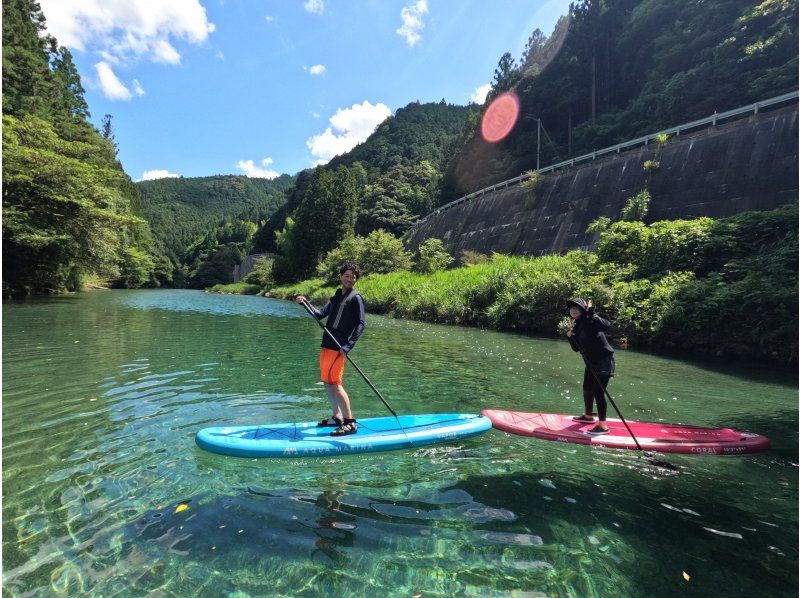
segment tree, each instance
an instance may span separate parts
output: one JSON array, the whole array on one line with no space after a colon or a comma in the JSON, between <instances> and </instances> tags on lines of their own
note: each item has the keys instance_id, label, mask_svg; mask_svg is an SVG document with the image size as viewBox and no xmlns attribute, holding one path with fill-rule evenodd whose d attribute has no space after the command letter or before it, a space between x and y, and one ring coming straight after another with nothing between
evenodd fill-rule
<instances>
[{"instance_id":1,"label":"tree","mask_svg":"<svg viewBox=\"0 0 800 598\"><path fill-rule=\"evenodd\" d=\"M61 112L72 119L77 123L85 125L90 115L87 104L83 95L85 91L81 83L80 77L69 50L62 46L52 60L53 75L58 83L58 89L57 102Z\"/></svg>"},{"instance_id":2,"label":"tree","mask_svg":"<svg viewBox=\"0 0 800 598\"><path fill-rule=\"evenodd\" d=\"M492 83L492 88L489 97L493 98L505 91L513 89L516 84L520 79L520 75L515 60L508 51L500 59L497 67L494 72L494 77Z\"/></svg>"},{"instance_id":3,"label":"tree","mask_svg":"<svg viewBox=\"0 0 800 598\"><path fill-rule=\"evenodd\" d=\"M334 170L318 167L300 205L294 215L295 223L295 230L291 246L288 253L284 254L290 261L292 275L298 280L311 275L318 261L344 238L353 235L354 230L358 197L357 183L353 172L343 165Z\"/></svg>"},{"instance_id":4,"label":"tree","mask_svg":"<svg viewBox=\"0 0 800 598\"><path fill-rule=\"evenodd\" d=\"M429 238L420 245L415 261L415 270L421 273L431 273L446 269L454 260L445 247L441 240L434 238Z\"/></svg>"},{"instance_id":5,"label":"tree","mask_svg":"<svg viewBox=\"0 0 800 598\"><path fill-rule=\"evenodd\" d=\"M33 0L4 0L2 17L3 39L3 66L2 70L3 90L3 113L19 115L25 113L47 118L53 114L54 86L49 66L50 51L55 43L51 36L40 35L46 31L45 18L38 3Z\"/></svg>"},{"instance_id":6,"label":"tree","mask_svg":"<svg viewBox=\"0 0 800 598\"><path fill-rule=\"evenodd\" d=\"M414 223L417 219L410 211L406 205L394 198L382 193L376 196L372 195L367 198L366 207L359 215L356 230L361 234L368 234L374 230L383 229L396 236L402 236Z\"/></svg>"},{"instance_id":7,"label":"tree","mask_svg":"<svg viewBox=\"0 0 800 598\"><path fill-rule=\"evenodd\" d=\"M114 131L112 121L114 116L110 114L105 114L102 121L101 128L101 136L105 139L109 141L113 146L115 151L115 156L118 152L118 144L116 143Z\"/></svg>"},{"instance_id":8,"label":"tree","mask_svg":"<svg viewBox=\"0 0 800 598\"><path fill-rule=\"evenodd\" d=\"M335 249L329 251L317 267L317 275L323 278L330 284L336 284L339 280L339 271L344 261L355 261L365 274L383 274L396 271L410 269L412 262L412 255L403 245L401 241L386 231L376 230L365 237L355 236L346 237Z\"/></svg>"}]
</instances>

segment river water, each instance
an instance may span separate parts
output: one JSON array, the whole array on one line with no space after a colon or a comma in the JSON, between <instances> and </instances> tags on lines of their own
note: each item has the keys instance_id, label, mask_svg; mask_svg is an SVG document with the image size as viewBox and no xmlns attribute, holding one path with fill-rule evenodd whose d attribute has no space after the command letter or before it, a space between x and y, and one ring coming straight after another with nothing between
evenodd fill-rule
<instances>
[{"instance_id":1,"label":"river water","mask_svg":"<svg viewBox=\"0 0 800 598\"><path fill-rule=\"evenodd\" d=\"M632 451L614 451L513 436L494 430L459 443L385 453L301 460L236 459L203 452L192 441L202 426L316 420L329 412L316 372L320 330L298 305L271 299L165 291L104 291L3 305L3 583L5 595L94 595L257 596L269 595L406 596L496 595L549 596L798 595L798 401L796 377L764 368L696 363L629 351L617 352L618 374L609 388L628 418L736 427L770 436L774 447L767 454L731 457L666 455L677 470L656 467ZM398 413L477 413L486 408L579 413L582 365L565 341L424 324L368 315L367 329L352 355ZM350 368L344 377L358 417L386 415L385 408Z\"/></svg>"}]
</instances>

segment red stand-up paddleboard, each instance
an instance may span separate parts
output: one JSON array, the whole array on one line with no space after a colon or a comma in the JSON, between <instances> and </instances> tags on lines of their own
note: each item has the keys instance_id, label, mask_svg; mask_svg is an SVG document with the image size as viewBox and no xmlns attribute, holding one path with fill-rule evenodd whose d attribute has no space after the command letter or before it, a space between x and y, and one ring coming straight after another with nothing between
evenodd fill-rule
<instances>
[{"instance_id":1,"label":"red stand-up paddleboard","mask_svg":"<svg viewBox=\"0 0 800 598\"><path fill-rule=\"evenodd\" d=\"M760 452L768 450L770 446L769 439L764 436L748 432L735 431L729 428L712 428L666 423L627 421L643 450L672 453L730 455ZM607 423L610 433L602 435L591 435L587 433L595 425L574 421L572 415L486 410L482 414L491 420L494 428L515 434L534 437L547 440L623 449L637 449L635 442L620 419L608 419Z\"/></svg>"}]
</instances>

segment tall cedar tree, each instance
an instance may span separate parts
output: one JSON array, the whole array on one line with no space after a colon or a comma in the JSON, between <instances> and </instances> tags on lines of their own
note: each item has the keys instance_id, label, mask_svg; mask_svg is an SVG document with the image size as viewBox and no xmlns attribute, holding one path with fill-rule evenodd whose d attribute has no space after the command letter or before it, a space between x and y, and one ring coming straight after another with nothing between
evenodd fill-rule
<instances>
[{"instance_id":1,"label":"tall cedar tree","mask_svg":"<svg viewBox=\"0 0 800 598\"><path fill-rule=\"evenodd\" d=\"M324 167L317 168L300 205L294 215L296 236L289 259L294 277L298 279L306 278L312 275L319 260L347 236L354 234L354 230L359 193L357 180L352 170L340 165L335 171Z\"/></svg>"}]
</instances>

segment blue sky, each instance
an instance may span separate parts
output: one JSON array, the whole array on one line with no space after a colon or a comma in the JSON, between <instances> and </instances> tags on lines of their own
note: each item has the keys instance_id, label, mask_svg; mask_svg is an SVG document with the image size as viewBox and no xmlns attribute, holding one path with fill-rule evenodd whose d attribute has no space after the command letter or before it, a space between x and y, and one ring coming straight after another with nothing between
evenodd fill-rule
<instances>
[{"instance_id":1,"label":"blue sky","mask_svg":"<svg viewBox=\"0 0 800 598\"><path fill-rule=\"evenodd\" d=\"M40 0L51 33L72 51L83 81L93 122L99 126L104 114L112 113L120 160L133 180L174 175L244 174L271 177L281 173L293 173L330 159L366 138L386 116L413 101L464 104L484 93L501 55L508 50L518 60L530 33L538 27L549 35L560 15L568 12L568 0L400 0L173 0L162 2L143 0Z\"/></svg>"}]
</instances>

